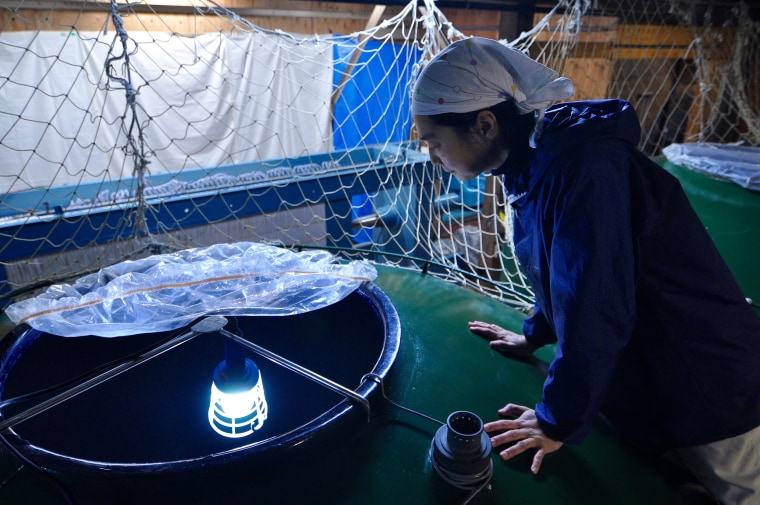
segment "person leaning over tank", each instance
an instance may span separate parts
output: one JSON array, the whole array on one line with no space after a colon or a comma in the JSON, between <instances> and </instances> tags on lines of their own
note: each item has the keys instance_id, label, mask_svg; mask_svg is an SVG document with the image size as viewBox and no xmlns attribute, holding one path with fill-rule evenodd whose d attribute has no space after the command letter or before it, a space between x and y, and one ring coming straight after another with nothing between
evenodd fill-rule
<instances>
[{"instance_id":1,"label":"person leaning over tank","mask_svg":"<svg viewBox=\"0 0 760 505\"><path fill-rule=\"evenodd\" d=\"M509 404L498 411L500 419L484 425L503 460L534 449L531 471L537 473L545 455L583 441L599 412L605 415L625 440L678 456L707 489L725 504L760 504L760 319L753 311L686 198L678 181L637 149L641 124L629 102L617 99L549 104L572 97L572 82L520 52L488 38L470 38L452 43L425 65L412 89L412 112L420 139L427 143L431 161L463 182L486 172L502 177L508 202L514 213L513 241L519 262L535 293L535 311L524 321L523 336L487 322L470 322L469 330L490 341L491 348L518 356L528 356L541 346L556 343L556 353L544 384L542 399L534 408Z\"/></svg>"}]
</instances>

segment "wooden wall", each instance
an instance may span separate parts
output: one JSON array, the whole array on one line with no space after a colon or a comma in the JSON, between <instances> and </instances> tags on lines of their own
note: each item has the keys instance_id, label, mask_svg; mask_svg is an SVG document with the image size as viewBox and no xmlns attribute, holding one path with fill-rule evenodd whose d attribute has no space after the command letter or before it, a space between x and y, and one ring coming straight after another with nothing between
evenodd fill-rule
<instances>
[{"instance_id":1,"label":"wooden wall","mask_svg":"<svg viewBox=\"0 0 760 505\"><path fill-rule=\"evenodd\" d=\"M321 34L349 34L365 29L375 9L374 5L328 2L265 0L224 0L219 3L231 9L251 23L266 29L279 29L290 33L306 35ZM2 31L40 30L67 31L74 29L82 31L95 31L113 27L109 25L108 3L82 2L83 9L74 10L75 1L66 2L62 5L70 6L72 10L62 10L59 2L41 0L34 3L35 9L24 8L23 2L17 2L19 8L14 10L0 8L0 27ZM125 29L132 30L163 31L184 34L230 30L229 24L210 15L200 15L191 8L191 0L160 0L153 4L148 1L135 7L136 14L123 15ZM468 35L498 38L500 12L462 9L441 9L445 16L459 29ZM383 11L383 18L391 17L400 11L400 7L387 6Z\"/></svg>"},{"instance_id":2,"label":"wooden wall","mask_svg":"<svg viewBox=\"0 0 760 505\"><path fill-rule=\"evenodd\" d=\"M646 149L655 152L669 141L694 140L699 133L701 120L709 116L711 104L721 104L721 97L717 96L720 81L726 77L718 73L732 57L736 34L735 28L725 27L698 34L690 27L621 24L616 17L596 16L584 16L582 29L572 38L559 34L558 28L568 22L561 14L550 18L549 27L539 34L533 57L542 56L549 66L573 80L576 90L574 100L582 100L620 97L630 101L639 113L644 135L648 139ZM695 62L699 53L694 43L696 35L700 35L703 77L707 87L706 100L701 102L694 99L702 91L695 72ZM553 45L564 37L570 50L559 59L546 58ZM712 141L729 142L738 140L736 129L726 124ZM758 90L754 80L749 80L749 101L756 111L760 99L753 89ZM754 75L760 75L760 57L756 57ZM674 117L684 117L681 124L674 124ZM534 18L535 25L543 18L538 13Z\"/></svg>"}]
</instances>

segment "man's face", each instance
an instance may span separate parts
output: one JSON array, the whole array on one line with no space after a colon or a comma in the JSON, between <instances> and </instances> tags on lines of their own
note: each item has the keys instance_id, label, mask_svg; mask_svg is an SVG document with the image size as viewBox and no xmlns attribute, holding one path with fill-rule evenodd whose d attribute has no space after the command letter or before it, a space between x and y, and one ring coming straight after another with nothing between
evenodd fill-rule
<instances>
[{"instance_id":1,"label":"man's face","mask_svg":"<svg viewBox=\"0 0 760 505\"><path fill-rule=\"evenodd\" d=\"M429 116L414 115L414 120L420 139L427 144L432 164L442 165L443 169L461 181L471 180L479 175L484 171L494 167L490 166L490 157L489 146L483 137L471 132L463 134L452 127L439 125L433 122Z\"/></svg>"}]
</instances>

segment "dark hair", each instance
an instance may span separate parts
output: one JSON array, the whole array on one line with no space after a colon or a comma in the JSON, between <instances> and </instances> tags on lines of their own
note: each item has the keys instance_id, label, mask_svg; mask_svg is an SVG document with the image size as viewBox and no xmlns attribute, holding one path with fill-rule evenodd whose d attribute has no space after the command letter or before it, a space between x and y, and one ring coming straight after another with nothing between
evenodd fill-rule
<instances>
[{"instance_id":1,"label":"dark hair","mask_svg":"<svg viewBox=\"0 0 760 505\"><path fill-rule=\"evenodd\" d=\"M535 124L534 114L521 114L517 108L514 101L510 99L487 108L465 113L446 113L428 116L435 124L452 128L463 134L470 132L481 110L489 111L493 113L499 125L502 135L502 139L508 147L527 142Z\"/></svg>"}]
</instances>

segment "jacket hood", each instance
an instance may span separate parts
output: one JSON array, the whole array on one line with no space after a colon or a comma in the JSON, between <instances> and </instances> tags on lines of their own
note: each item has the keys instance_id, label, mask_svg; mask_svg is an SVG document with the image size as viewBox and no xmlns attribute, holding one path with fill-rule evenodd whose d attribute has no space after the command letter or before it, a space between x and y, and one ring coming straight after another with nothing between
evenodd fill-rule
<instances>
[{"instance_id":1,"label":"jacket hood","mask_svg":"<svg viewBox=\"0 0 760 505\"><path fill-rule=\"evenodd\" d=\"M517 201L529 192L543 176L552 160L561 156L563 152L575 149L589 149L589 143L597 143L613 139L628 144L635 149L641 136L641 127L635 111L628 101L617 99L608 100L567 102L554 105L545 111L543 133L538 142L537 149L533 149L526 145L514 148L502 166L492 172L495 175L502 175L507 199L510 204Z\"/></svg>"},{"instance_id":2,"label":"jacket hood","mask_svg":"<svg viewBox=\"0 0 760 505\"><path fill-rule=\"evenodd\" d=\"M564 143L582 138L589 138L614 137L636 146L640 142L641 130L639 120L635 111L628 101L617 99L606 100L571 102L555 105L546 110L543 140L558 141L556 148L561 149Z\"/></svg>"}]
</instances>

